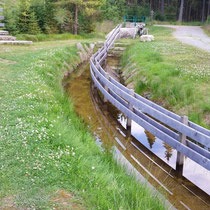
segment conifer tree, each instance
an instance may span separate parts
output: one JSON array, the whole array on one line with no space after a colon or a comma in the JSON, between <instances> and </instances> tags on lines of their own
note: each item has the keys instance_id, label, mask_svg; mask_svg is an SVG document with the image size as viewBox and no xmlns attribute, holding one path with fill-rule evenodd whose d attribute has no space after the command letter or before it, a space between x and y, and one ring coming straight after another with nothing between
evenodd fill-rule
<instances>
[{"instance_id":1,"label":"conifer tree","mask_svg":"<svg viewBox=\"0 0 210 210\"><path fill-rule=\"evenodd\" d=\"M74 8L74 34L78 34L79 20L79 12L85 12L85 14L89 17L97 13L97 8L104 3L104 0L91 0L87 1L83 0L61 0L57 1L57 5L64 6L73 6Z\"/></svg>"},{"instance_id":2,"label":"conifer tree","mask_svg":"<svg viewBox=\"0 0 210 210\"><path fill-rule=\"evenodd\" d=\"M28 33L31 34L36 34L40 33L40 27L39 27L37 19L35 14L33 10L32 12L30 12L29 16L28 29Z\"/></svg>"},{"instance_id":3,"label":"conifer tree","mask_svg":"<svg viewBox=\"0 0 210 210\"><path fill-rule=\"evenodd\" d=\"M31 1L29 0L21 0L20 3L20 11L18 20L18 24L19 32L24 33L28 33L29 18L30 10Z\"/></svg>"}]
</instances>

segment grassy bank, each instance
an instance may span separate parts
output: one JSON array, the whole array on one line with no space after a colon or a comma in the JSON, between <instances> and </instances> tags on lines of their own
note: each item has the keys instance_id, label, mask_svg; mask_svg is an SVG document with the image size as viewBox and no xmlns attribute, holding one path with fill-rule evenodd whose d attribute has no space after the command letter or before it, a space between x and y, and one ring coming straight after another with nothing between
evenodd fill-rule
<instances>
[{"instance_id":1,"label":"grassy bank","mask_svg":"<svg viewBox=\"0 0 210 210\"><path fill-rule=\"evenodd\" d=\"M163 204L153 195L149 191L144 185L136 182L135 178L128 176L123 168L119 167L113 160L111 155L104 152L96 145L94 140L90 133L75 113L71 102L66 96L61 83L65 68L62 62L73 63L78 62L77 49L72 46L77 41L73 40L71 41L47 42L35 44L29 47L21 46L0 46L0 57L1 61L0 68L0 113L1 113L0 124L0 208L37 209L54 209L52 208L80 209L164 209Z\"/></svg>"},{"instance_id":2,"label":"grassy bank","mask_svg":"<svg viewBox=\"0 0 210 210\"><path fill-rule=\"evenodd\" d=\"M50 41L67 40L78 40L94 38L104 38L105 36L105 34L103 33L98 33L92 32L94 33L87 34L75 35L70 33L56 34L39 34L35 35L25 34L20 34L16 35L17 40L26 40L36 42Z\"/></svg>"},{"instance_id":3,"label":"grassy bank","mask_svg":"<svg viewBox=\"0 0 210 210\"><path fill-rule=\"evenodd\" d=\"M153 24L164 25L178 25L193 26L201 26L203 25L201 21L191 21L187 22L183 21L184 22L174 21L159 21L155 20L154 19ZM149 21L148 23L150 23Z\"/></svg>"},{"instance_id":4,"label":"grassy bank","mask_svg":"<svg viewBox=\"0 0 210 210\"><path fill-rule=\"evenodd\" d=\"M203 27L204 30L206 34L210 37L210 24L205 24Z\"/></svg>"},{"instance_id":5,"label":"grassy bank","mask_svg":"<svg viewBox=\"0 0 210 210\"><path fill-rule=\"evenodd\" d=\"M188 115L191 120L208 128L210 128L210 88L209 84L210 72L210 66L209 53L200 50L180 43L171 35L172 29L152 27L149 32L155 36L156 40L152 42L143 43L138 40L132 41L134 43L125 52L123 56L123 61L124 71L128 70L128 74L133 71L132 75L126 82L127 84L132 83L139 94L146 95L150 94L152 100L182 115L184 114Z\"/></svg>"}]
</instances>

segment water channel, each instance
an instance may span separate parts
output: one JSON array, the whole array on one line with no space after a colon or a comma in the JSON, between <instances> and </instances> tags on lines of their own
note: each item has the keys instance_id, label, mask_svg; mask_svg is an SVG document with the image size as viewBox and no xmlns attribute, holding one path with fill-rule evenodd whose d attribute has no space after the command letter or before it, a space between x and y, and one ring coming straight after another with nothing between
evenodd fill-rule
<instances>
[{"instance_id":1,"label":"water channel","mask_svg":"<svg viewBox=\"0 0 210 210\"><path fill-rule=\"evenodd\" d=\"M184 176L178 179L175 175L176 151L159 139L154 136L132 121L131 132L131 136L126 129L126 118L122 113L109 103L103 104L102 95L94 87L92 83L89 71L89 64L86 63L80 66L78 70L71 77L69 82L66 87L69 94L74 104L75 110L88 126L95 137L97 143L104 149L114 151L114 155L121 164L126 165L129 171L135 172L137 178L151 186L154 188L164 196L174 208L181 209L210 209L210 172L189 159L185 158L184 171ZM108 57L107 66L112 65L119 66L119 58Z\"/></svg>"}]
</instances>

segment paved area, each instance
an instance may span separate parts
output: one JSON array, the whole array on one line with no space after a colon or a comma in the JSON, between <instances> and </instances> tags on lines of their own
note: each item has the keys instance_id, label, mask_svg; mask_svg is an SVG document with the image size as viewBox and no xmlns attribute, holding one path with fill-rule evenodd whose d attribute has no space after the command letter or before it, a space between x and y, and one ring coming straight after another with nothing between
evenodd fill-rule
<instances>
[{"instance_id":1,"label":"paved area","mask_svg":"<svg viewBox=\"0 0 210 210\"><path fill-rule=\"evenodd\" d=\"M154 25L156 26L167 27L177 29L173 32L173 36L183 43L185 43L204 50L210 52L210 37L209 37L204 33L203 29L199 26L187 26L169 25Z\"/></svg>"}]
</instances>

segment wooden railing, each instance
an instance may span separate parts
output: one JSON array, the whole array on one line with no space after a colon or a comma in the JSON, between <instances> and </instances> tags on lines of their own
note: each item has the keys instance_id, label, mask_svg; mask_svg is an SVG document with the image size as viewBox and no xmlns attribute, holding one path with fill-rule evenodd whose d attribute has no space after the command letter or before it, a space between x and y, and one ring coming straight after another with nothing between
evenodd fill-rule
<instances>
[{"instance_id":1,"label":"wooden railing","mask_svg":"<svg viewBox=\"0 0 210 210\"><path fill-rule=\"evenodd\" d=\"M184 155L210 171L210 130L204 128L188 120L187 116L180 116L170 111L139 95L118 82L102 69L102 63L106 60L108 52L113 46L117 38L119 38L121 25L118 25L108 36L103 47L98 50L90 59L90 70L92 79L95 85L108 101L109 101L122 112L127 116L127 127L131 127L131 120L133 120L145 129L178 151L176 168L178 172L182 174L184 159Z\"/></svg>"}]
</instances>

